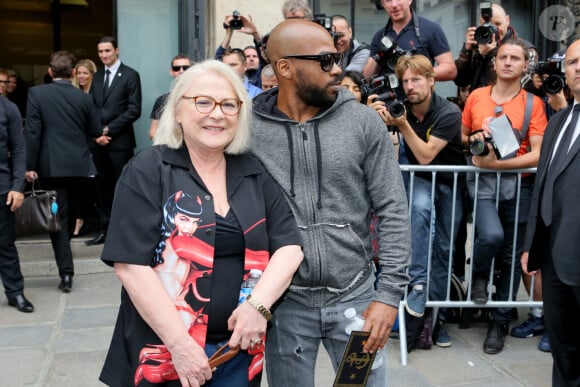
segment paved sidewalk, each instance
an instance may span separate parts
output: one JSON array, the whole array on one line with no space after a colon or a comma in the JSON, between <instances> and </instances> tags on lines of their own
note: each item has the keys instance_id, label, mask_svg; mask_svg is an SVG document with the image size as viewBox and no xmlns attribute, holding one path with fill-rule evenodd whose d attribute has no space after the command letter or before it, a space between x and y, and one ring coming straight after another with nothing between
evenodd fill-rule
<instances>
[{"instance_id":1,"label":"paved sidewalk","mask_svg":"<svg viewBox=\"0 0 580 387\"><path fill-rule=\"evenodd\" d=\"M64 294L57 289L58 280L53 262L32 257L29 255L50 255L51 249L38 242L19 242L19 250L26 250L26 256L22 257L26 283L25 294L35 304L35 312L31 314L21 313L8 305L5 295L0 295L0 386L43 386L47 387L66 386L101 386L98 376L110 341L120 299L120 285L113 272L97 259L100 248L89 248L96 252L91 259L80 241L73 240L74 248L83 251L76 260L77 273L71 294ZM453 347L445 349L434 347L431 351L415 350L408 356L409 366L403 367L400 362L399 341L392 339L387 346L387 352L390 386L549 386L551 382L551 356L536 349L539 337L531 339L517 339L508 337L504 351L496 356L485 355L481 349L487 326L477 324L466 330L458 330L456 324L449 324L448 329L453 341ZM316 386L331 386L334 376L328 358L322 349L317 366ZM520 318L525 318L528 311L520 310ZM23 243L29 243L28 249L21 249Z\"/></svg>"}]
</instances>

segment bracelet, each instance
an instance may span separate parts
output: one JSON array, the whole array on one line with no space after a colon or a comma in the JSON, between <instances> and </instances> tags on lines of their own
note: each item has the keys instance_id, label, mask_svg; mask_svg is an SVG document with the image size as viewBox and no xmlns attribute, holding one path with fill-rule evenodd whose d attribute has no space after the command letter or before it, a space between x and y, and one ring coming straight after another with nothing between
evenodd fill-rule
<instances>
[{"instance_id":1,"label":"bracelet","mask_svg":"<svg viewBox=\"0 0 580 387\"><path fill-rule=\"evenodd\" d=\"M250 295L245 299L249 302L250 306L251 304L268 322L272 318L272 314L270 310L260 303Z\"/></svg>"}]
</instances>

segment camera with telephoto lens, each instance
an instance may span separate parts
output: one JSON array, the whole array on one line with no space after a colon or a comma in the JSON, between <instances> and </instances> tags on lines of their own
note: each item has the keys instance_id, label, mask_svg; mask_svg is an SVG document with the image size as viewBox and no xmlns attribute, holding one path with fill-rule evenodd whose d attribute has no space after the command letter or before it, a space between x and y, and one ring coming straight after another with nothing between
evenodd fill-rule
<instances>
[{"instance_id":1,"label":"camera with telephoto lens","mask_svg":"<svg viewBox=\"0 0 580 387\"><path fill-rule=\"evenodd\" d=\"M498 159L502 157L498 153L495 143L491 136L483 138L485 140L477 139L470 142L469 147L469 151L471 155L476 156L485 156L489 154L489 149L487 145L488 143L491 144Z\"/></svg>"},{"instance_id":2,"label":"camera with telephoto lens","mask_svg":"<svg viewBox=\"0 0 580 387\"><path fill-rule=\"evenodd\" d=\"M243 22L241 18L240 19L240 15L239 11L235 10L232 14L233 19L231 20L229 24L229 28L233 30L239 30L243 28Z\"/></svg>"},{"instance_id":3,"label":"camera with telephoto lens","mask_svg":"<svg viewBox=\"0 0 580 387\"><path fill-rule=\"evenodd\" d=\"M378 48L377 53L374 58L381 67L386 67L392 72L394 72L395 67L399 58L404 55L411 56L415 54L415 50L405 50L397 46L397 44L391 40L388 36L384 36L381 40Z\"/></svg>"},{"instance_id":4,"label":"camera with telephoto lens","mask_svg":"<svg viewBox=\"0 0 580 387\"><path fill-rule=\"evenodd\" d=\"M480 4L481 16L484 21L484 23L475 29L475 34L474 38L478 44L488 44L492 42L494 36L496 36L496 43L499 39L498 28L490 22L492 17L492 10L490 2L481 2Z\"/></svg>"},{"instance_id":5,"label":"camera with telephoto lens","mask_svg":"<svg viewBox=\"0 0 580 387\"><path fill-rule=\"evenodd\" d=\"M320 25L328 31L332 37L335 45L339 38L340 38L341 34L336 32L332 30L332 17L327 17L326 14L315 14L312 20L314 22Z\"/></svg>"},{"instance_id":6,"label":"camera with telephoto lens","mask_svg":"<svg viewBox=\"0 0 580 387\"><path fill-rule=\"evenodd\" d=\"M395 74L388 74L386 75L373 77L368 83L365 81L362 88L362 94L367 99L369 95L376 94L378 95L375 100L384 102L391 116L396 118L402 116L405 112L405 106L403 102L397 98L397 94L395 90L399 84L398 80ZM396 128L392 129L396 131Z\"/></svg>"},{"instance_id":7,"label":"camera with telephoto lens","mask_svg":"<svg viewBox=\"0 0 580 387\"><path fill-rule=\"evenodd\" d=\"M563 58L559 59L554 59L554 55L549 61L540 61L537 63L535 72L539 74L544 78L542 83L544 91L551 94L556 94L560 92L566 85L565 80L565 73L562 65L563 61Z\"/></svg>"}]
</instances>

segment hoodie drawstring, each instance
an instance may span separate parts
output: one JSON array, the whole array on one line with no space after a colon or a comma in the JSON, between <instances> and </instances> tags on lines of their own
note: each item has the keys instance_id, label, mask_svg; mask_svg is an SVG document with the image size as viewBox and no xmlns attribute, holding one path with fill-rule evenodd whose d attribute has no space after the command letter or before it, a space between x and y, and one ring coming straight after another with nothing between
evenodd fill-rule
<instances>
[{"instance_id":1,"label":"hoodie drawstring","mask_svg":"<svg viewBox=\"0 0 580 387\"><path fill-rule=\"evenodd\" d=\"M295 183L295 169L293 149L293 143L291 131L289 123L285 123L284 126L285 128L288 141L289 150L290 154L290 176L291 182L290 193L292 197L295 197L294 185Z\"/></svg>"}]
</instances>

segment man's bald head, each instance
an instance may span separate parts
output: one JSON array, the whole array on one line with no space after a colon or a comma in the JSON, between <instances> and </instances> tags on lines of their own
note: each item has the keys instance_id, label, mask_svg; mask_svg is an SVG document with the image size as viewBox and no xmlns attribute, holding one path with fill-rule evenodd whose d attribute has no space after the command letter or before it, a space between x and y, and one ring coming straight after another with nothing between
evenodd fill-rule
<instances>
[{"instance_id":1,"label":"man's bald head","mask_svg":"<svg viewBox=\"0 0 580 387\"><path fill-rule=\"evenodd\" d=\"M321 108L329 106L334 103L341 88L339 78L341 71L340 64L335 46L332 38L328 31L315 22L300 19L289 19L277 25L271 33L267 45L267 52L276 74L279 86L278 90L277 107L290 117L299 122L305 122L314 116Z\"/></svg>"},{"instance_id":2,"label":"man's bald head","mask_svg":"<svg viewBox=\"0 0 580 387\"><path fill-rule=\"evenodd\" d=\"M580 39L578 40L576 40L570 44L566 50L566 56L564 57L568 57L569 56L568 54L575 50L579 50L577 49L580 48Z\"/></svg>"},{"instance_id":3,"label":"man's bald head","mask_svg":"<svg viewBox=\"0 0 580 387\"><path fill-rule=\"evenodd\" d=\"M496 26L499 31L500 39L503 39L507 32L510 22L509 16L501 5L497 4L492 4L492 14L491 23Z\"/></svg>"},{"instance_id":4,"label":"man's bald head","mask_svg":"<svg viewBox=\"0 0 580 387\"><path fill-rule=\"evenodd\" d=\"M300 19L288 19L278 24L272 31L268 40L267 49L267 55L271 63L275 63L280 58L287 55L308 54L316 54L322 49L328 48L328 52L335 52L334 43L328 31L318 24L308 20Z\"/></svg>"},{"instance_id":5,"label":"man's bald head","mask_svg":"<svg viewBox=\"0 0 580 387\"><path fill-rule=\"evenodd\" d=\"M505 10L501 5L497 4L492 4L492 14L502 15L500 16L505 17L507 16L507 14Z\"/></svg>"}]
</instances>

